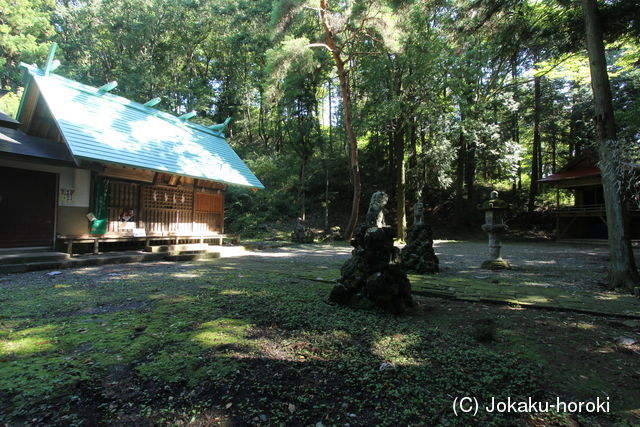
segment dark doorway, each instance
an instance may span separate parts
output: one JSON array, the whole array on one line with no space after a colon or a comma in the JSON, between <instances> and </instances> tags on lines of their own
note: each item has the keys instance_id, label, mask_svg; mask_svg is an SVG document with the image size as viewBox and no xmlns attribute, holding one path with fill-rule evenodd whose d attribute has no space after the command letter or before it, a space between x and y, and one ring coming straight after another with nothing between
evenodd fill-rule
<instances>
[{"instance_id":1,"label":"dark doorway","mask_svg":"<svg viewBox=\"0 0 640 427\"><path fill-rule=\"evenodd\" d=\"M54 234L56 191L56 175L52 173L0 167L0 247L52 246Z\"/></svg>"}]
</instances>

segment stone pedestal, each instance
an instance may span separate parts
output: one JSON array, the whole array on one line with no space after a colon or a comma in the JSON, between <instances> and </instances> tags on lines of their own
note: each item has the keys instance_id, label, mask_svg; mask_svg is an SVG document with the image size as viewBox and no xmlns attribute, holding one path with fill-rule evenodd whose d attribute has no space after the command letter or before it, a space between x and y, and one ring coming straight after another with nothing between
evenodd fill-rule
<instances>
[{"instance_id":1,"label":"stone pedestal","mask_svg":"<svg viewBox=\"0 0 640 427\"><path fill-rule=\"evenodd\" d=\"M432 233L430 226L424 223L423 214L423 205L419 201L414 207L414 224L407 230L406 245L401 252L401 262L405 271L421 274L431 273L435 273L439 271L439 261L434 251Z\"/></svg>"},{"instance_id":2,"label":"stone pedestal","mask_svg":"<svg viewBox=\"0 0 640 427\"><path fill-rule=\"evenodd\" d=\"M302 218L298 218L294 231L291 235L291 241L299 243L314 243L314 233L306 227L305 228L304 222Z\"/></svg>"},{"instance_id":3,"label":"stone pedestal","mask_svg":"<svg viewBox=\"0 0 640 427\"><path fill-rule=\"evenodd\" d=\"M391 227L385 226L382 214L382 208L386 202L386 196L381 191L373 195L367 218L367 222L358 228L351 243L354 248L350 259L345 262L341 269L341 276L337 284L332 290L328 299L333 302L358 308L369 308L378 307L395 314L401 314L414 305L411 293L411 285L406 275L399 264L399 250L393 244L394 233Z\"/></svg>"},{"instance_id":4,"label":"stone pedestal","mask_svg":"<svg viewBox=\"0 0 640 427\"><path fill-rule=\"evenodd\" d=\"M485 211L485 222L482 226L483 231L488 232L489 259L482 263L481 268L493 270L507 269L511 268L509 262L501 258L501 236L508 228L503 221L503 215L509 209L509 205L504 201L499 199L497 190L491 192L490 200L478 205L479 209Z\"/></svg>"}]
</instances>

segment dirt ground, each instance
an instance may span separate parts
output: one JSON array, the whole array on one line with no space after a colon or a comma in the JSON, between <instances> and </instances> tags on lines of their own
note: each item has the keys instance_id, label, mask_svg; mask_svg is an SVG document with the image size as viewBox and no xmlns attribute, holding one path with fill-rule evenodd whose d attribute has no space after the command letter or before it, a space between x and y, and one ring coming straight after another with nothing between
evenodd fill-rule
<instances>
[{"instance_id":1,"label":"dirt ground","mask_svg":"<svg viewBox=\"0 0 640 427\"><path fill-rule=\"evenodd\" d=\"M479 419L451 419L451 398L469 390L481 395L514 394L585 401L604 396L611 399L613 415L516 418L485 418L485 425L612 425L624 420L634 425L640 418L637 362L640 346L623 342L640 342L639 320L567 311L528 309L518 304L492 304L416 295L416 309L406 316L393 317L366 310L352 310L326 304L326 296L351 250L347 244L311 244L252 250L223 246L220 259L202 262L157 262L114 265L5 275L0 280L0 423L70 424L275 425L281 424L366 425L432 424L461 425L483 422ZM606 274L607 248L546 243L505 243L503 255L514 266L511 271L491 272L478 268L487 253L486 242L435 241L442 274L424 279L467 286L514 281L519 285L558 288L580 294L601 294ZM601 302L613 305L622 295L611 293ZM379 370L382 362L396 364L391 372ZM537 287L536 292L561 292Z\"/></svg>"}]
</instances>

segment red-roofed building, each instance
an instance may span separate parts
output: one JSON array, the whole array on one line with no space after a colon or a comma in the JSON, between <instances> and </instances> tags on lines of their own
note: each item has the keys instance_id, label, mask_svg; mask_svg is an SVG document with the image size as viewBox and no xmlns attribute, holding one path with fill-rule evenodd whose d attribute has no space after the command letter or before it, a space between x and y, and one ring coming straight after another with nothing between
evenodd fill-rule
<instances>
[{"instance_id":1,"label":"red-roofed building","mask_svg":"<svg viewBox=\"0 0 640 427\"><path fill-rule=\"evenodd\" d=\"M557 172L539 180L541 183L572 191L574 196L574 203L570 206L558 206L555 211L557 220L556 233L556 239L606 239L608 235L606 223L606 216L600 170L597 166L597 156L592 153L587 153L573 159L564 167ZM640 208L628 206L628 214L629 229L632 239L640 239Z\"/></svg>"}]
</instances>

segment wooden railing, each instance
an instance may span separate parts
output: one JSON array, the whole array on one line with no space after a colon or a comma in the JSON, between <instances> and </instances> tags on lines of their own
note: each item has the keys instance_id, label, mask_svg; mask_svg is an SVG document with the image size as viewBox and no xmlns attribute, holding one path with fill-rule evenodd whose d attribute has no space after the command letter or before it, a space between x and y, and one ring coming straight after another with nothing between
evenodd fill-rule
<instances>
[{"instance_id":1,"label":"wooden railing","mask_svg":"<svg viewBox=\"0 0 640 427\"><path fill-rule=\"evenodd\" d=\"M605 214L605 204L591 204L593 205L571 206L561 206L553 211L559 214L575 214L592 215ZM628 212L636 213L640 213L640 207L628 205Z\"/></svg>"}]
</instances>

